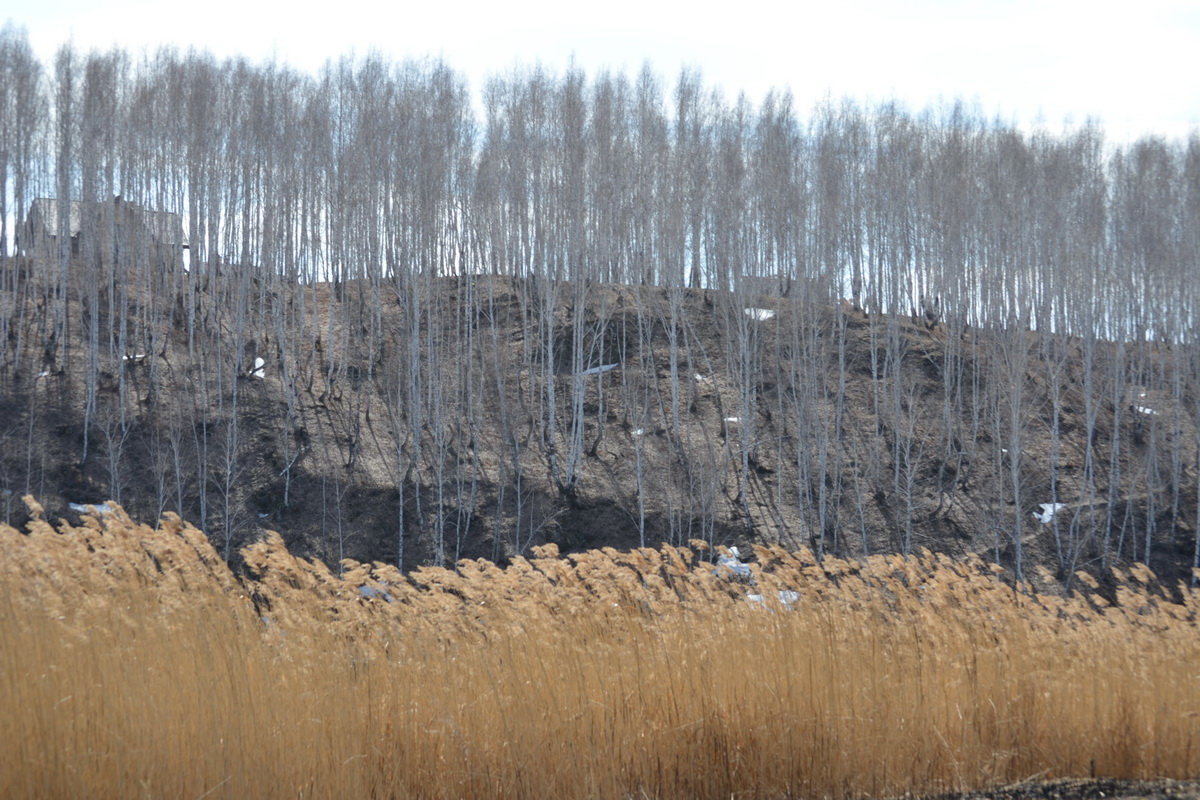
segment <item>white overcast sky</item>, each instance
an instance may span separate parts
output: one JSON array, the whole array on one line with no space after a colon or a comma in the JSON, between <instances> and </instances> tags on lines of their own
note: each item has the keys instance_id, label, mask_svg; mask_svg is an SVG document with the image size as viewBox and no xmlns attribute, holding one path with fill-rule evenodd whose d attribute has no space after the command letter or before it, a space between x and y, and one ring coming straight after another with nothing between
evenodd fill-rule
<instances>
[{"instance_id":1,"label":"white overcast sky","mask_svg":"<svg viewBox=\"0 0 1200 800\"><path fill-rule=\"evenodd\" d=\"M332 2L216 0L191 5L154 0L0 0L0 18L24 26L37 53L48 65L56 48L70 40L82 51L119 46L136 53L170 43L259 60L274 58L306 71L316 71L327 59L375 50L395 59L441 57L479 89L488 75L535 63L560 70L572 60L591 75L602 68L635 74L646 61L669 83L683 66L698 68L708 84L723 88L731 100L742 90L756 103L771 88L790 88L802 115L827 96L871 102L896 98L915 111L948 99L963 98L985 113L1027 127L1038 124L1054 132L1092 117L1100 119L1111 140L1122 141L1147 133L1178 137L1200 128L1200 0L1140 0L1118 4L1104 0L827 0L823 2L744 0L723 3L616 0L589 3L566 0L336 0Z\"/></svg>"}]
</instances>

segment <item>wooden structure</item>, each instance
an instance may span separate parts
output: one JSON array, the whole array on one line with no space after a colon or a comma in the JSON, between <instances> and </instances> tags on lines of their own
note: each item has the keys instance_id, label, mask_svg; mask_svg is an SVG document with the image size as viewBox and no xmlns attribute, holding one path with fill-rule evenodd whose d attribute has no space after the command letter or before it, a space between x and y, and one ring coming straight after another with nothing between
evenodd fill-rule
<instances>
[{"instance_id":1,"label":"wooden structure","mask_svg":"<svg viewBox=\"0 0 1200 800\"><path fill-rule=\"evenodd\" d=\"M119 264L128 267L146 266L172 272L184 266L184 251L188 246L180 215L168 212L151 211L137 204L124 201L118 196L109 201L92 202L70 201L67 225L61 225L60 214L63 205L54 198L39 198L32 202L21 233L20 251L31 258L52 262L61 257L59 238L65 233L70 239L69 252L71 259L92 259L101 266L115 267Z\"/></svg>"}]
</instances>

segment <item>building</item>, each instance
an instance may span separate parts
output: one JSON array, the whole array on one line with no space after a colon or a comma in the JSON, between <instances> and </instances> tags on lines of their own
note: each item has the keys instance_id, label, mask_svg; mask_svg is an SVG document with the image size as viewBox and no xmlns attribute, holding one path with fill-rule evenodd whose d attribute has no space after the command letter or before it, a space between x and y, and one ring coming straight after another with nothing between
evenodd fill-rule
<instances>
[{"instance_id":1,"label":"building","mask_svg":"<svg viewBox=\"0 0 1200 800\"><path fill-rule=\"evenodd\" d=\"M55 261L60 257L59 236L65 231L70 237L70 254L73 259L95 258L101 265L115 265L120 261L127 269L144 265L166 270L182 269L188 244L180 215L170 212L150 211L137 204L124 201L118 196L109 201L92 202L70 201L66 231L60 230L60 202L52 198L39 198L32 202L24 224L20 244L21 251L32 258Z\"/></svg>"}]
</instances>

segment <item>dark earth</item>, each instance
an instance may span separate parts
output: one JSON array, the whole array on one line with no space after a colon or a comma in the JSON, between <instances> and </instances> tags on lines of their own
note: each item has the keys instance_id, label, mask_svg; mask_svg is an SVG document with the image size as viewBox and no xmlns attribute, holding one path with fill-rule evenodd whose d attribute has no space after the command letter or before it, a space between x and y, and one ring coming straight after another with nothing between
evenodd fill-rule
<instances>
[{"instance_id":1,"label":"dark earth","mask_svg":"<svg viewBox=\"0 0 1200 800\"><path fill-rule=\"evenodd\" d=\"M1081 779L1063 779L1043 782L1035 781L1025 782L981 791L931 796L923 800L1132 800L1136 798L1191 800L1200 796L1200 781L1153 780Z\"/></svg>"}]
</instances>

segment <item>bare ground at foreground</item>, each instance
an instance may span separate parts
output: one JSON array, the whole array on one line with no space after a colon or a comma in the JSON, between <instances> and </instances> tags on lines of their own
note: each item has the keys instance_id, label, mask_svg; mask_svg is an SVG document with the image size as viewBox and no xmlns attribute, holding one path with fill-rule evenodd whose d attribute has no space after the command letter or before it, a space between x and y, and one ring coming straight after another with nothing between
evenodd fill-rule
<instances>
[{"instance_id":1,"label":"bare ground at foreground","mask_svg":"<svg viewBox=\"0 0 1200 800\"><path fill-rule=\"evenodd\" d=\"M943 794L929 797L923 800L1132 800L1136 798L1174 798L1191 800L1200 797L1200 781L1183 781L1166 779L1154 780L1124 780L1100 778L1096 779L1064 779L1049 781L1030 781L973 792Z\"/></svg>"}]
</instances>

